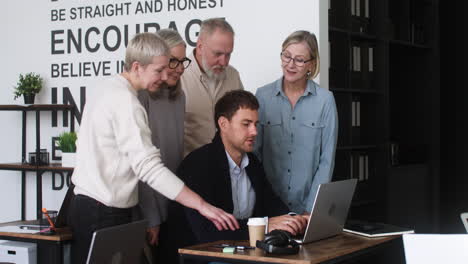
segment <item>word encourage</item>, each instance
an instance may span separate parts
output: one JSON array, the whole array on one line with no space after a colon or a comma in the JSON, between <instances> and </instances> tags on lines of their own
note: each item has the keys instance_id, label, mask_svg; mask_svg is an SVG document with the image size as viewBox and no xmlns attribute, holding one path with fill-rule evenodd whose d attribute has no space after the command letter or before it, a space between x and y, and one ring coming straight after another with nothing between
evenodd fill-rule
<instances>
[{"instance_id":1,"label":"word encourage","mask_svg":"<svg viewBox=\"0 0 468 264\"><path fill-rule=\"evenodd\" d=\"M122 71L121 55L134 35L143 32L156 32L163 28L171 28L179 32L189 46L195 47L202 20L201 18L190 18L182 20L168 20L178 13L183 13L187 11L191 11L190 15L197 14L193 11L203 11L207 9L223 8L225 0L162 0L128 1L101 0L96 4L92 1L84 1L62 2L59 8L50 8L50 19L52 26L50 32L50 54L54 57L50 66L50 77L55 79L108 76ZM160 15L165 12L171 12L171 15ZM79 6L75 3L86 3Z\"/></svg>"}]
</instances>

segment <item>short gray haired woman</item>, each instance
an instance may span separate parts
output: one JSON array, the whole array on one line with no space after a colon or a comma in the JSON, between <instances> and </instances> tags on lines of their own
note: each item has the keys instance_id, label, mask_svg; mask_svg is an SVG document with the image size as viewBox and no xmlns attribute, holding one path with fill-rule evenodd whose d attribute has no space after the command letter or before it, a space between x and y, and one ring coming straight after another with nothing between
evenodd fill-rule
<instances>
[{"instance_id":1,"label":"short gray haired woman","mask_svg":"<svg viewBox=\"0 0 468 264\"><path fill-rule=\"evenodd\" d=\"M319 184L331 181L334 165L338 128L337 112L334 98L331 92L322 88L313 80L319 73L320 60L316 36L308 31L300 30L289 35L283 43L280 57L283 76L279 79L258 89L256 95L260 104L258 134L256 142L256 153L262 161L267 175L275 192L291 210L297 213L310 213Z\"/></svg>"}]
</instances>

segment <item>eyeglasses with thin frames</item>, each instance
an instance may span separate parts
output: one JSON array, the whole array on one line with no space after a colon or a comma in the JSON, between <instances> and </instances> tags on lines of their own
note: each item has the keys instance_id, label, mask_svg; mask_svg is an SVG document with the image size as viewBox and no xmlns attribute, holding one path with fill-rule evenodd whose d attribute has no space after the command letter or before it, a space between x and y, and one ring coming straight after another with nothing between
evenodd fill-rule
<instances>
[{"instance_id":1,"label":"eyeglasses with thin frames","mask_svg":"<svg viewBox=\"0 0 468 264\"><path fill-rule=\"evenodd\" d=\"M292 60L295 65L299 67L303 67L306 63L313 60L313 58L306 60L305 60L301 58L293 58L288 54L283 51L283 52L280 53L281 59L284 63L288 63Z\"/></svg>"},{"instance_id":2,"label":"eyeglasses with thin frames","mask_svg":"<svg viewBox=\"0 0 468 264\"><path fill-rule=\"evenodd\" d=\"M178 67L180 63L183 67L185 69L190 65L191 61L189 58L184 58L181 60L176 59L178 58L171 58L169 61L169 67L170 69L174 69Z\"/></svg>"}]
</instances>

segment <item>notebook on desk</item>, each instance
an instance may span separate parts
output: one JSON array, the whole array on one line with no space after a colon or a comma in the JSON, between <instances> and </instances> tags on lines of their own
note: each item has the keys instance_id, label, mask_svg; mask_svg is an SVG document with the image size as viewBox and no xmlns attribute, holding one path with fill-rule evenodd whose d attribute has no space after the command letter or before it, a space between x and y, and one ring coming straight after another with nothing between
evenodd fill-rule
<instances>
[{"instance_id":1,"label":"notebook on desk","mask_svg":"<svg viewBox=\"0 0 468 264\"><path fill-rule=\"evenodd\" d=\"M346 220L349 209L357 182L357 179L348 179L350 180L337 181L324 184L320 184L317 192L306 230L303 236L299 238L295 238L296 242L301 244L308 243L333 236L341 233Z\"/></svg>"},{"instance_id":2,"label":"notebook on desk","mask_svg":"<svg viewBox=\"0 0 468 264\"><path fill-rule=\"evenodd\" d=\"M355 220L347 221L343 230L347 232L364 236L369 237L377 237L394 235L398 235L414 233L414 230L411 228L397 226L384 223L374 223L365 221Z\"/></svg>"},{"instance_id":3,"label":"notebook on desk","mask_svg":"<svg viewBox=\"0 0 468 264\"><path fill-rule=\"evenodd\" d=\"M74 194L73 192L74 186L71 182L70 185L63 200L59 211L57 216L54 221L54 224L56 228L61 228L67 226L67 218L70 204ZM41 225L40 224L40 219L39 219L32 221L28 224L18 226L23 229L34 230L40 230Z\"/></svg>"}]
</instances>

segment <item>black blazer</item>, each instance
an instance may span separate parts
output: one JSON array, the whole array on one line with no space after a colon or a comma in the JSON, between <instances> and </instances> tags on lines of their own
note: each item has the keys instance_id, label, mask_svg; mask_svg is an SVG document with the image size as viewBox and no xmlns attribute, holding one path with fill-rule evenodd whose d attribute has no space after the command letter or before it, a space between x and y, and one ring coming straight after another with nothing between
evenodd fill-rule
<instances>
[{"instance_id":1,"label":"black blazer","mask_svg":"<svg viewBox=\"0 0 468 264\"><path fill-rule=\"evenodd\" d=\"M209 203L230 213L233 213L233 207L231 181L229 170L229 164L223 144L218 132L212 142L190 153L182 162L176 174L184 181L185 184ZM238 220L240 225L240 229L235 231L218 231L213 223L212 223L196 211L173 202L169 207L169 217L168 222L169 240L175 243L177 248L200 243L210 242L218 240L244 240L248 239L247 219L243 220ZM253 216L263 217L264 216L277 216L288 212L288 207L274 194L270 184L266 178L263 168L260 162L254 154L248 152L249 164L246 169L249 178L256 195L256 201Z\"/></svg>"}]
</instances>

